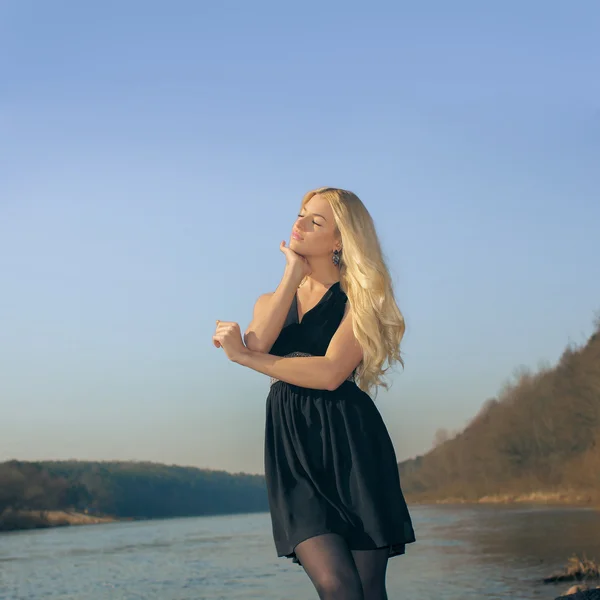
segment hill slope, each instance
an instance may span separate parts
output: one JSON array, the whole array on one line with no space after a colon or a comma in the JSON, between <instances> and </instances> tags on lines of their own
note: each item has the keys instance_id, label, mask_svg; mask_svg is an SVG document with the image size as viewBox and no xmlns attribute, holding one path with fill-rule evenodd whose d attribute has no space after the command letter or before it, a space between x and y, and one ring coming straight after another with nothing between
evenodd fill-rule
<instances>
[{"instance_id":1,"label":"hill slope","mask_svg":"<svg viewBox=\"0 0 600 600\"><path fill-rule=\"evenodd\" d=\"M486 401L479 413L460 434L439 444L426 454L399 464L403 487L408 497L414 501L475 501L503 497L518 497L581 502L600 502L600 322L597 330L583 347L566 349L556 367L534 373L523 372L495 398Z\"/></svg>"}]
</instances>

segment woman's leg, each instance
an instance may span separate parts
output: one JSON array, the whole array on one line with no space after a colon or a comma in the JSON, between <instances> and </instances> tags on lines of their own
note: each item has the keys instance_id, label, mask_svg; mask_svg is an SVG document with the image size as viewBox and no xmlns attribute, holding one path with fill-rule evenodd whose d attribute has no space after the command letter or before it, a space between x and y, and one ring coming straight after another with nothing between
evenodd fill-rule
<instances>
[{"instance_id":1,"label":"woman's leg","mask_svg":"<svg viewBox=\"0 0 600 600\"><path fill-rule=\"evenodd\" d=\"M364 600L361 581L354 562L352 554L342 536L335 534L323 534L308 539L295 546L296 555L315 587L321 600Z\"/></svg>"},{"instance_id":2,"label":"woman's leg","mask_svg":"<svg viewBox=\"0 0 600 600\"><path fill-rule=\"evenodd\" d=\"M387 600L386 586L385 582L386 578L386 572L389 555L389 548L382 548L375 550L361 551L353 550L352 553L357 570L361 579L364 596L364 600Z\"/></svg>"}]
</instances>

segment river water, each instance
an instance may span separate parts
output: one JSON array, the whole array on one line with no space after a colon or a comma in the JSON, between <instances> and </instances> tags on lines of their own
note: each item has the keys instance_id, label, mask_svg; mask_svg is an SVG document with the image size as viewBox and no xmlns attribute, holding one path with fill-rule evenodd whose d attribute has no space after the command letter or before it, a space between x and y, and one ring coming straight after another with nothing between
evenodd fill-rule
<instances>
[{"instance_id":1,"label":"river water","mask_svg":"<svg viewBox=\"0 0 600 600\"><path fill-rule=\"evenodd\" d=\"M284 558L276 558L268 513L187 518L92 525L0 534L0 600L249 600L305 600L318 598L302 567ZM589 509L516 506L418 506L411 509L418 541L408 546L406 555L392 558L389 563L387 580L389 600L442 600L486 599L539 600L552 599L565 592L570 584L544 585L539 580L564 566L568 557L576 553L600 560L600 512Z\"/></svg>"}]
</instances>

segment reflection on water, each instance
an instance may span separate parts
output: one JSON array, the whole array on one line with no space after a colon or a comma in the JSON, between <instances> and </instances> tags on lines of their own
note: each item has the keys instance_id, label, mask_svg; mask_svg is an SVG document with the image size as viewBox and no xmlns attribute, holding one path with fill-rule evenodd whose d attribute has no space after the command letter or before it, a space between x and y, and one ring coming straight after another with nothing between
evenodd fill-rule
<instances>
[{"instance_id":1,"label":"reflection on water","mask_svg":"<svg viewBox=\"0 0 600 600\"><path fill-rule=\"evenodd\" d=\"M317 597L301 567L275 555L268 513L122 523L0 534L0 600L104 600L144 598L150 600L201 600L274 599L301 600ZM388 571L389 599L426 600L478 598L525 600L554 598L566 590L569 584L547 585L539 583L543 577L562 568L570 555L577 553L600 559L600 510L540 507L448 506L424 506L411 508L418 541L408 546L406 555L390 559Z\"/></svg>"},{"instance_id":2,"label":"reflection on water","mask_svg":"<svg viewBox=\"0 0 600 600\"><path fill-rule=\"evenodd\" d=\"M482 506L436 507L420 507L419 515L427 524L426 555L432 560L431 567L436 573L433 578L451 594L443 598L478 597L482 598L551 599L566 591L568 584L546 585L541 583L541 578L563 569L568 558L574 553L600 559L600 511L576 508L512 506L505 507Z\"/></svg>"}]
</instances>

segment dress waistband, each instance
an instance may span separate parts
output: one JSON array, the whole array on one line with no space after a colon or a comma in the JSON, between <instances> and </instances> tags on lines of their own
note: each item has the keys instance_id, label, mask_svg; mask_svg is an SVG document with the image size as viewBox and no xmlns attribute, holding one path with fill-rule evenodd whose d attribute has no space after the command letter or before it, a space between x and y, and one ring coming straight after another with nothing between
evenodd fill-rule
<instances>
[{"instance_id":1,"label":"dress waistband","mask_svg":"<svg viewBox=\"0 0 600 600\"><path fill-rule=\"evenodd\" d=\"M284 356L281 358L304 357L310 357L314 355L308 353L300 352L295 351ZM355 379L354 374L354 370L346 379L346 381L354 381ZM270 381L270 385L272 385L280 380L271 376Z\"/></svg>"}]
</instances>

